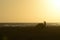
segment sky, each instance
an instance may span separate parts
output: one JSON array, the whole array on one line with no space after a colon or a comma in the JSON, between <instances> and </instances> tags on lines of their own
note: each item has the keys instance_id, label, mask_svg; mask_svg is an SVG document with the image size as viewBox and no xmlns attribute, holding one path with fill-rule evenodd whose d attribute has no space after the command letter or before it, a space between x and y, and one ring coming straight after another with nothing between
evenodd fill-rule
<instances>
[{"instance_id":1,"label":"sky","mask_svg":"<svg viewBox=\"0 0 60 40\"><path fill-rule=\"evenodd\" d=\"M60 22L60 0L0 0L0 23L3 22L3 23L6 22L10 22L8 23L13 22L18 22L21 23L19 22L28 23L33 22L31 23L40 22L46 21L49 22Z\"/></svg>"}]
</instances>

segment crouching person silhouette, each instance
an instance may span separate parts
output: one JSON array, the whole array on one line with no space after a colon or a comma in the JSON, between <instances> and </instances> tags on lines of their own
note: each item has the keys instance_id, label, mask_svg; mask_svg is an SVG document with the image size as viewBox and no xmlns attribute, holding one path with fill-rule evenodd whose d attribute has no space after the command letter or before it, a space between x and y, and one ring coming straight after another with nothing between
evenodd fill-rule
<instances>
[{"instance_id":1,"label":"crouching person silhouette","mask_svg":"<svg viewBox=\"0 0 60 40\"><path fill-rule=\"evenodd\" d=\"M44 23L40 23L35 27L39 30L42 30L44 25L42 24Z\"/></svg>"},{"instance_id":2,"label":"crouching person silhouette","mask_svg":"<svg viewBox=\"0 0 60 40\"><path fill-rule=\"evenodd\" d=\"M43 30L42 29L46 28L46 21L43 22L45 23L38 23L37 27L36 25L37 29Z\"/></svg>"}]
</instances>

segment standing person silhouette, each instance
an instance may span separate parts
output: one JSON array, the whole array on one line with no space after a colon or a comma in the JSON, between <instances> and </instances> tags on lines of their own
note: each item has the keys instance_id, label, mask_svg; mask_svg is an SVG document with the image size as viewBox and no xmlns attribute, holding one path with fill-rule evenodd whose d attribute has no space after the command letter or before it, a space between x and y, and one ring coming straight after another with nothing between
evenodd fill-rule
<instances>
[{"instance_id":1,"label":"standing person silhouette","mask_svg":"<svg viewBox=\"0 0 60 40\"><path fill-rule=\"evenodd\" d=\"M44 26L46 29L46 21L44 21Z\"/></svg>"}]
</instances>

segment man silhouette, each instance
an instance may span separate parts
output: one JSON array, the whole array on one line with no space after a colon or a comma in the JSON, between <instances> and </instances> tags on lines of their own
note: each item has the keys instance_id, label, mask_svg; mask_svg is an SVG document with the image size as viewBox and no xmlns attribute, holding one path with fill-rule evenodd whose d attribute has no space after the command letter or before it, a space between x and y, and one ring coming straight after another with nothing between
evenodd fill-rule
<instances>
[{"instance_id":1,"label":"man silhouette","mask_svg":"<svg viewBox=\"0 0 60 40\"><path fill-rule=\"evenodd\" d=\"M38 23L38 25L36 26L38 29L42 29L46 28L46 21L43 22L45 23Z\"/></svg>"},{"instance_id":2,"label":"man silhouette","mask_svg":"<svg viewBox=\"0 0 60 40\"><path fill-rule=\"evenodd\" d=\"M46 27L46 21L44 21L44 27Z\"/></svg>"},{"instance_id":3,"label":"man silhouette","mask_svg":"<svg viewBox=\"0 0 60 40\"><path fill-rule=\"evenodd\" d=\"M42 23L38 23L37 27L36 25L37 29L41 30L42 29L43 29L44 24Z\"/></svg>"},{"instance_id":4,"label":"man silhouette","mask_svg":"<svg viewBox=\"0 0 60 40\"><path fill-rule=\"evenodd\" d=\"M46 28L46 21L44 21L44 28Z\"/></svg>"}]
</instances>

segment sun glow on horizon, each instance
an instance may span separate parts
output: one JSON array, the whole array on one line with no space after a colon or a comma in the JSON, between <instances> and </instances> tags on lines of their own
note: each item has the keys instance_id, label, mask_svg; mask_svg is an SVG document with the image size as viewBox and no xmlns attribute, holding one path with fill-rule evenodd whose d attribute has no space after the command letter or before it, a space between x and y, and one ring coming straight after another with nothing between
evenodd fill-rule
<instances>
[{"instance_id":1,"label":"sun glow on horizon","mask_svg":"<svg viewBox=\"0 0 60 40\"><path fill-rule=\"evenodd\" d=\"M60 22L60 0L17 0L19 1L15 0L5 0L3 1L1 0L1 7L0 11L1 9L0 18L0 22L41 22L45 21L50 22Z\"/></svg>"},{"instance_id":2,"label":"sun glow on horizon","mask_svg":"<svg viewBox=\"0 0 60 40\"><path fill-rule=\"evenodd\" d=\"M55 7L60 7L60 0L53 0L53 3Z\"/></svg>"}]
</instances>

